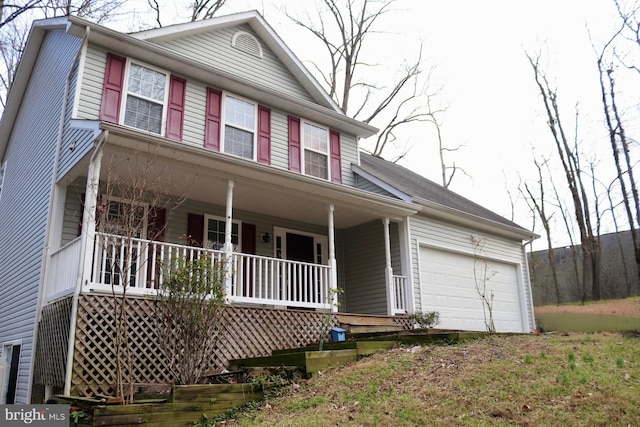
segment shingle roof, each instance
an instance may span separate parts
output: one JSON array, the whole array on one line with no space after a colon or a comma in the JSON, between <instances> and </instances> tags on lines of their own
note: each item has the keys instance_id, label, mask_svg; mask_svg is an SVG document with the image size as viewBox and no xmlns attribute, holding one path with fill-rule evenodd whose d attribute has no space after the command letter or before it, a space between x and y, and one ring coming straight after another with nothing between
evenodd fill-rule
<instances>
[{"instance_id":1,"label":"shingle roof","mask_svg":"<svg viewBox=\"0 0 640 427\"><path fill-rule=\"evenodd\" d=\"M524 228L486 208L457 194L430 180L406 168L378 157L361 152L361 163L358 167L389 185L413 198L423 199L433 203L500 224L519 229L525 232L531 233ZM419 199L413 202L420 203Z\"/></svg>"}]
</instances>

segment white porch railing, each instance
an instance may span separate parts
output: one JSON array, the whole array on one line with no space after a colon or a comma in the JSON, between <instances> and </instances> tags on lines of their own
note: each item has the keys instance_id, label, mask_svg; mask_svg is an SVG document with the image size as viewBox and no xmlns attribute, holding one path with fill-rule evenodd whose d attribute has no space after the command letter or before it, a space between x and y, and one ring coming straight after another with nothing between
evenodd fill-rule
<instances>
[{"instance_id":1,"label":"white porch railing","mask_svg":"<svg viewBox=\"0 0 640 427\"><path fill-rule=\"evenodd\" d=\"M51 256L48 276L51 279L47 281L47 288L46 292L48 301L52 301L63 296L73 293L78 279L81 247L81 238L78 237L53 253Z\"/></svg>"},{"instance_id":2,"label":"white porch railing","mask_svg":"<svg viewBox=\"0 0 640 427\"><path fill-rule=\"evenodd\" d=\"M271 305L331 309L329 290L330 286L330 267L322 265L278 259L233 252L229 264L229 279L225 295L230 302L266 304ZM127 278L127 294L155 294L157 288L161 285L165 273L163 266L172 265L178 257L191 262L207 254L213 263L221 263L227 258L224 251L206 249L133 238L126 244L125 239L120 236L96 233L91 278L87 285L88 289L112 292L112 285L119 287L124 284L123 276Z\"/></svg>"},{"instance_id":3,"label":"white porch railing","mask_svg":"<svg viewBox=\"0 0 640 427\"><path fill-rule=\"evenodd\" d=\"M409 308L408 300L407 279L403 276L393 275L393 280L394 300L395 304L394 309L394 314L404 314L408 313L408 306Z\"/></svg>"}]
</instances>

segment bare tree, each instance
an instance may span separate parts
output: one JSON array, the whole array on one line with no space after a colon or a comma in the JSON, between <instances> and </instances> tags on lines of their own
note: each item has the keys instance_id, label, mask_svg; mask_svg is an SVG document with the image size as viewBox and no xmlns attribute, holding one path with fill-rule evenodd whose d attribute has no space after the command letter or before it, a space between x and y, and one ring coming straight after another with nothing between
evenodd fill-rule
<instances>
[{"instance_id":1,"label":"bare tree","mask_svg":"<svg viewBox=\"0 0 640 427\"><path fill-rule=\"evenodd\" d=\"M3 0L0 0L0 28L1 28L17 19L19 16L30 10L37 8L41 6L43 0L34 0L7 2Z\"/></svg>"},{"instance_id":2,"label":"bare tree","mask_svg":"<svg viewBox=\"0 0 640 427\"><path fill-rule=\"evenodd\" d=\"M637 182L634 173L634 163L631 157L631 142L627 134L617 102L617 95L616 82L614 78L615 68L611 59L607 60L609 53L613 53L613 57L620 59L613 47L613 42L627 30L631 35L626 37L633 42L640 48L640 22L636 16L636 10L629 14L625 14L622 10L620 3L616 1L619 14L623 21L623 27L602 47L597 61L600 80L601 98L606 126L608 133L610 146L617 174L616 178L619 184L624 208L631 234L637 270L640 278L640 237L637 232L640 227L640 199ZM640 73L638 66L632 64L626 66Z\"/></svg>"},{"instance_id":3,"label":"bare tree","mask_svg":"<svg viewBox=\"0 0 640 427\"><path fill-rule=\"evenodd\" d=\"M126 0L45 0L41 7L47 17L64 16L73 15L98 23L102 23L114 18L114 13L125 4Z\"/></svg>"},{"instance_id":4,"label":"bare tree","mask_svg":"<svg viewBox=\"0 0 640 427\"><path fill-rule=\"evenodd\" d=\"M590 201L582 180L582 173L580 166L579 153L570 145L562 123L556 90L552 89L546 77L539 67L539 59L526 54L534 73L534 77L542 98L547 118L547 124L556 147L556 152L563 169L567 185L570 192L575 220L579 230L583 258L583 273L585 284L589 278L591 285L591 297L596 300L600 298L600 264L599 260L600 254L599 240L592 224Z\"/></svg>"},{"instance_id":5,"label":"bare tree","mask_svg":"<svg viewBox=\"0 0 640 427\"><path fill-rule=\"evenodd\" d=\"M114 304L113 347L116 368L115 373L116 396L122 398L124 403L133 403L134 369L136 362L131 346L127 292L133 287L157 287L156 276L158 267L154 250L154 241L163 240L167 220L171 214L186 198L185 193L175 190L170 175L156 164L157 157L152 153L136 153L124 155L113 154L107 167L107 177L96 213L97 232L96 243L99 273L103 282L111 285ZM173 194L183 194L178 196L169 196L171 189Z\"/></svg>"},{"instance_id":6,"label":"bare tree","mask_svg":"<svg viewBox=\"0 0 640 427\"><path fill-rule=\"evenodd\" d=\"M0 105L2 109L6 108L6 97L16 74L21 55L25 45L28 34L28 29L22 20L14 20L6 25L0 33L0 53L1 57L0 68Z\"/></svg>"},{"instance_id":7,"label":"bare tree","mask_svg":"<svg viewBox=\"0 0 640 427\"><path fill-rule=\"evenodd\" d=\"M547 214L545 198L545 189L541 164L535 159L533 160L538 172L538 185L539 197L535 196L525 181L524 188L526 192L525 199L530 203L540 219L544 228L547 240L547 255L550 269L551 269L556 299L556 304L560 304L561 300L555 258L553 249L552 230L549 222L554 214ZM543 160L543 164L547 165L547 160Z\"/></svg>"},{"instance_id":8,"label":"bare tree","mask_svg":"<svg viewBox=\"0 0 640 427\"><path fill-rule=\"evenodd\" d=\"M227 0L194 0L188 5L188 10L190 14L189 21L194 22L200 20L212 18L227 2ZM161 16L162 5L156 0L147 0L147 3L155 16L155 21L158 27L162 27Z\"/></svg>"},{"instance_id":9,"label":"bare tree","mask_svg":"<svg viewBox=\"0 0 640 427\"><path fill-rule=\"evenodd\" d=\"M427 87L421 80L422 44L419 48L417 61L410 63L405 63L395 82L386 86L371 81L370 72L365 79L365 74L378 65L364 58L367 44L373 34L379 33L378 24L382 17L393 11L392 6L396 0L365 0L359 1L321 0L321 5L314 19L308 11L303 20L287 14L294 23L309 31L325 47L328 68L312 63L327 88L328 93L345 113L365 123L371 124L375 123L381 130L377 137L372 154L380 157L389 143L395 141L397 130L409 124L430 121L429 111L423 102ZM354 92L364 90L364 96L356 98ZM353 106L357 99L359 104Z\"/></svg>"}]
</instances>

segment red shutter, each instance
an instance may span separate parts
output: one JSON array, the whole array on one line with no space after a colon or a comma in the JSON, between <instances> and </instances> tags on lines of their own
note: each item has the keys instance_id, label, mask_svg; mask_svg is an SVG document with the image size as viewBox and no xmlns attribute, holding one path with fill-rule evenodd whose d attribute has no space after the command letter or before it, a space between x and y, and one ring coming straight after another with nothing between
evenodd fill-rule
<instances>
[{"instance_id":1,"label":"red shutter","mask_svg":"<svg viewBox=\"0 0 640 427\"><path fill-rule=\"evenodd\" d=\"M204 227L204 215L188 213L187 230L187 234L189 241L186 243L189 245L203 247Z\"/></svg>"},{"instance_id":2,"label":"red shutter","mask_svg":"<svg viewBox=\"0 0 640 427\"><path fill-rule=\"evenodd\" d=\"M341 168L340 136L340 134L336 131L330 130L330 137L331 177L332 182L338 183L342 183Z\"/></svg>"},{"instance_id":3,"label":"red shutter","mask_svg":"<svg viewBox=\"0 0 640 427\"><path fill-rule=\"evenodd\" d=\"M288 119L289 124L288 128L289 148L289 170L296 172L301 172L301 139L300 118L289 116Z\"/></svg>"},{"instance_id":4,"label":"red shutter","mask_svg":"<svg viewBox=\"0 0 640 427\"><path fill-rule=\"evenodd\" d=\"M100 120L109 121L114 123L118 123L120 110L121 100L126 62L126 59L109 53L107 57L103 87L101 108L100 113Z\"/></svg>"},{"instance_id":5,"label":"red shutter","mask_svg":"<svg viewBox=\"0 0 640 427\"><path fill-rule=\"evenodd\" d=\"M205 123L205 137L204 146L212 150L216 151L220 150L221 111L221 105L222 93L216 89L207 88L206 122Z\"/></svg>"},{"instance_id":6,"label":"red shutter","mask_svg":"<svg viewBox=\"0 0 640 427\"><path fill-rule=\"evenodd\" d=\"M184 109L186 86L186 80L172 75L170 79L170 84L168 106L167 116L166 137L176 140L181 141L183 137Z\"/></svg>"},{"instance_id":7,"label":"red shutter","mask_svg":"<svg viewBox=\"0 0 640 427\"><path fill-rule=\"evenodd\" d=\"M271 135L271 110L262 106L258 106L258 136L257 157L257 161L260 163L270 164L270 159L271 155L270 151Z\"/></svg>"}]
</instances>

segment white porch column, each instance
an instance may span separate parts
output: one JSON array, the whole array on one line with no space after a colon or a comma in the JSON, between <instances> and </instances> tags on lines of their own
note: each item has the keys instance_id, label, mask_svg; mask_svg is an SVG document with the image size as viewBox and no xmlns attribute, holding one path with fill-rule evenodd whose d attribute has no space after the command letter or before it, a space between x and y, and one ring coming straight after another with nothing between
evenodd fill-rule
<instances>
[{"instance_id":1,"label":"white porch column","mask_svg":"<svg viewBox=\"0 0 640 427\"><path fill-rule=\"evenodd\" d=\"M50 287L52 282L55 278L51 278L51 254L60 249L60 236L62 236L65 203L66 199L67 187L56 184L53 187L53 191L50 217L48 235L47 241L48 245L47 255L45 257L45 264L42 299L43 299L43 305L47 302L50 295Z\"/></svg>"},{"instance_id":2,"label":"white porch column","mask_svg":"<svg viewBox=\"0 0 640 427\"><path fill-rule=\"evenodd\" d=\"M406 297L405 306L410 314L416 311L414 288L413 281L413 273L411 257L411 243L410 238L411 234L410 229L410 218L407 216L402 224L400 224L399 230L400 250L402 274L406 279L405 299Z\"/></svg>"},{"instance_id":3,"label":"white porch column","mask_svg":"<svg viewBox=\"0 0 640 427\"><path fill-rule=\"evenodd\" d=\"M225 285L227 298L231 295L232 276L233 272L232 263L232 254L233 250L232 237L232 224L233 197L234 181L229 179L228 183L226 203L225 226L225 242L224 246L225 256Z\"/></svg>"},{"instance_id":4,"label":"white porch column","mask_svg":"<svg viewBox=\"0 0 640 427\"><path fill-rule=\"evenodd\" d=\"M101 164L103 153L102 147L108 136L108 131L103 131L95 141L96 147L90 159L85 194L85 200L82 225L80 261L80 267L75 291L73 296L68 343L65 378L64 394L69 396L71 386L75 341L76 323L78 307L78 300L83 285L91 280L92 258L95 244L96 232L96 212Z\"/></svg>"},{"instance_id":5,"label":"white porch column","mask_svg":"<svg viewBox=\"0 0 640 427\"><path fill-rule=\"evenodd\" d=\"M329 291L334 290L328 293L333 312L338 312L338 293L336 292L338 287L337 274L337 266L335 252L335 238L334 215L335 208L333 203L329 205L328 220L329 255L330 279Z\"/></svg>"},{"instance_id":6,"label":"white porch column","mask_svg":"<svg viewBox=\"0 0 640 427\"><path fill-rule=\"evenodd\" d=\"M395 303L395 295L393 277L393 272L391 264L390 234L389 230L390 222L389 218L383 218L385 249L385 279L387 298L387 309L388 315L394 315Z\"/></svg>"}]
</instances>

